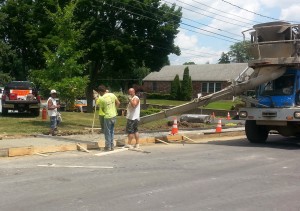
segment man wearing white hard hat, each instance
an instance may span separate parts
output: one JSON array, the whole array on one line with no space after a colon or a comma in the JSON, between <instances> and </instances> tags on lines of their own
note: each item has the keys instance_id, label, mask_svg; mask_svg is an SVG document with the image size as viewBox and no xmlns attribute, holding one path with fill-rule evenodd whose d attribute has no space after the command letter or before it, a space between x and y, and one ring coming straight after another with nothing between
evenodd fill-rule
<instances>
[{"instance_id":1,"label":"man wearing white hard hat","mask_svg":"<svg viewBox=\"0 0 300 211\"><path fill-rule=\"evenodd\" d=\"M50 135L55 136L57 132L57 125L61 122L58 119L58 113L57 109L60 108L60 105L56 103L56 102L55 98L57 97L57 93L54 89L50 91L50 96L47 102L48 116L49 114L50 120Z\"/></svg>"}]
</instances>

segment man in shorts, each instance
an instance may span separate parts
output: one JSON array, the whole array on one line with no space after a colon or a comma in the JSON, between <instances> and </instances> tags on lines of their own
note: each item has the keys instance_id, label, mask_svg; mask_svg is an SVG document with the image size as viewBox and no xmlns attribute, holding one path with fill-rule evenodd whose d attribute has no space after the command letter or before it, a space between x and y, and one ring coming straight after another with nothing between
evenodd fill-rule
<instances>
[{"instance_id":1,"label":"man in shorts","mask_svg":"<svg viewBox=\"0 0 300 211\"><path fill-rule=\"evenodd\" d=\"M140 119L140 101L139 97L135 95L135 90L132 88L131 87L128 91L129 97L129 102L127 108L127 112L126 119L127 117L126 131L128 135L128 145L125 145L125 147L129 148L133 148L133 146L131 144L133 138L135 138L136 141L135 148L139 148L139 138L138 127L138 123Z\"/></svg>"}]
</instances>

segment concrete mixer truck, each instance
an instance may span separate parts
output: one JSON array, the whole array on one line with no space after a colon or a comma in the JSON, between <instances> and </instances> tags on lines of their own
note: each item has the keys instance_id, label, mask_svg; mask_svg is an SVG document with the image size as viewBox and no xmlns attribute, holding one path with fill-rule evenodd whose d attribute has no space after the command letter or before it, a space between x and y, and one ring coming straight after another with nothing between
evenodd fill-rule
<instances>
[{"instance_id":1,"label":"concrete mixer truck","mask_svg":"<svg viewBox=\"0 0 300 211\"><path fill-rule=\"evenodd\" d=\"M248 68L241 70L240 76L236 78L231 85L215 93L198 98L188 103L165 110L158 113L146 116L141 118L141 124L188 111L200 106L206 105L211 102L231 96L241 96L246 103L246 107L240 109L239 113L240 119L245 120L245 131L248 140L253 143L261 143L267 140L269 132L273 130L284 136L300 136L300 53L300 24L292 24L285 22L272 22L255 25L250 29L242 32L245 40L247 32L249 33L251 42L248 48L252 58L248 63ZM255 96L249 97L244 93L250 90L255 90Z\"/></svg>"}]
</instances>

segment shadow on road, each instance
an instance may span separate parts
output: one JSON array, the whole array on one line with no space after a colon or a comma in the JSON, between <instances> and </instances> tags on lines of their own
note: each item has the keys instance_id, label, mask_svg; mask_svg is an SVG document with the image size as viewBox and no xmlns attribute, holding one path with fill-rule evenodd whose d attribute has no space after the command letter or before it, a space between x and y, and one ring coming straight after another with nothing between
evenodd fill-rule
<instances>
[{"instance_id":1,"label":"shadow on road","mask_svg":"<svg viewBox=\"0 0 300 211\"><path fill-rule=\"evenodd\" d=\"M210 141L205 144L209 144L227 146L248 147L268 148L272 148L290 150L300 150L300 142L299 138L288 138L280 136L275 136L277 137L272 136L274 137L269 137L269 139L264 143L258 144L254 143L250 143L246 138L222 141Z\"/></svg>"}]
</instances>

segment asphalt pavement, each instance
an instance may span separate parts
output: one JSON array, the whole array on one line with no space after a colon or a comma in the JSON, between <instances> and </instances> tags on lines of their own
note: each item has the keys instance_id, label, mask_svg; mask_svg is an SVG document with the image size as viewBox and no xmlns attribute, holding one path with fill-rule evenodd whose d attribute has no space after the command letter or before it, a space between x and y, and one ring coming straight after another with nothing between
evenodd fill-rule
<instances>
[{"instance_id":1,"label":"asphalt pavement","mask_svg":"<svg viewBox=\"0 0 300 211\"><path fill-rule=\"evenodd\" d=\"M87 210L91 211L108 210L117 211L129 210L133 211L146 210L166 210L179 211L220 210L224 211L241 210L253 211L278 210L300 211L300 166L299 146L294 139L289 139L276 135L271 135L266 144L250 144L245 138L225 140L217 137L205 143L167 145L159 144L142 147L152 153L145 153L130 151L121 151L117 153L100 156L96 153L70 152L52 154L47 157L33 156L0 159L0 187L1 191L0 204L0 211L18 211L29 210L33 211L70 210L78 211Z\"/></svg>"}]
</instances>

